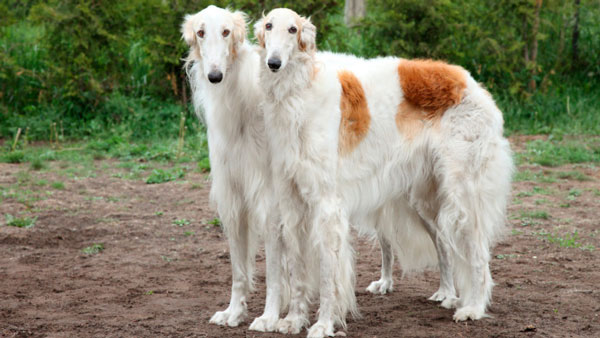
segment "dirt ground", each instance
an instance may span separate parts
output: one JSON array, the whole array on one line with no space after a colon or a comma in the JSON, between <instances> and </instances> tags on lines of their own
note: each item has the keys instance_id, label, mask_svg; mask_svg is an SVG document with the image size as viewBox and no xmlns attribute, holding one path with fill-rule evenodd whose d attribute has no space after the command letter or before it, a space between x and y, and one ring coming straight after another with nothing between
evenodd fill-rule
<instances>
[{"instance_id":1,"label":"dirt ground","mask_svg":"<svg viewBox=\"0 0 600 338\"><path fill-rule=\"evenodd\" d=\"M189 173L183 181L149 185L140 180L117 178L119 170L109 160L95 161L96 177L66 179L53 171L31 172L31 180L64 180L64 189L28 186L45 197L27 203L8 197L0 203L0 224L4 224L4 213L17 214L24 211L39 217L32 228L0 227L0 337L284 337L278 334L263 334L246 330L251 319L261 314L264 303L264 253L258 255L257 290L249 300L249 320L236 329L209 325L208 320L215 311L225 309L229 299L231 275L227 244L220 228L207 222L216 216L207 203L210 184L205 174ZM586 174L591 180L558 179L554 182L525 181L515 183L509 215L513 231L495 248L491 268L496 284L489 319L459 323L452 322L452 312L427 299L437 289L439 279L437 271L401 279L397 270L394 293L375 297L364 290L369 283L379 277L379 247L361 239L356 239L358 283L357 296L362 318L349 320L346 332L349 337L504 337L524 336L557 337L600 337L600 293L599 228L600 172L595 166L569 166L550 169L524 165L520 170L543 171L544 175L575 170ZM18 173L29 170L27 164L0 164L0 186L9 187L17 182ZM85 254L82 249L101 242L105 249L97 254ZM572 242L559 240L576 230L578 235Z\"/></svg>"}]
</instances>

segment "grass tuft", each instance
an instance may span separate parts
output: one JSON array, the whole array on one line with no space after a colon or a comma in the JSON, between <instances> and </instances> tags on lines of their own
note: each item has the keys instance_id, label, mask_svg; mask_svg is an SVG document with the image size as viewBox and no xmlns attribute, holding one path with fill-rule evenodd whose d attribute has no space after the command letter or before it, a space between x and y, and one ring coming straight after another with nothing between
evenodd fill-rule
<instances>
[{"instance_id":1,"label":"grass tuft","mask_svg":"<svg viewBox=\"0 0 600 338\"><path fill-rule=\"evenodd\" d=\"M64 190L65 188L65 186L63 182L57 181L52 183L51 182L51 187L58 190Z\"/></svg>"},{"instance_id":2,"label":"grass tuft","mask_svg":"<svg viewBox=\"0 0 600 338\"><path fill-rule=\"evenodd\" d=\"M21 228L29 228L34 226L37 220L37 217L29 218L31 217L17 217L13 216L10 214L5 214L5 225L8 226L16 227Z\"/></svg>"},{"instance_id":3,"label":"grass tuft","mask_svg":"<svg viewBox=\"0 0 600 338\"><path fill-rule=\"evenodd\" d=\"M185 177L185 170L181 168L175 168L171 169L154 169L151 174L146 180L146 184L157 184L176 180Z\"/></svg>"},{"instance_id":4,"label":"grass tuft","mask_svg":"<svg viewBox=\"0 0 600 338\"><path fill-rule=\"evenodd\" d=\"M41 158L37 157L38 158L35 158L31 161L30 166L31 170L33 170L38 171L43 169L46 168L46 164L45 163Z\"/></svg>"},{"instance_id":5,"label":"grass tuft","mask_svg":"<svg viewBox=\"0 0 600 338\"><path fill-rule=\"evenodd\" d=\"M191 221L186 219L177 219L172 222L174 226L175 225L180 226L180 227L191 224Z\"/></svg>"},{"instance_id":6,"label":"grass tuft","mask_svg":"<svg viewBox=\"0 0 600 338\"><path fill-rule=\"evenodd\" d=\"M534 219L542 219L546 220L550 218L550 216L546 211L540 210L536 210L538 211L522 211L520 216L524 219L529 219L527 218Z\"/></svg>"},{"instance_id":7,"label":"grass tuft","mask_svg":"<svg viewBox=\"0 0 600 338\"><path fill-rule=\"evenodd\" d=\"M97 254L103 251L105 248L103 243L95 243L92 245L82 249L82 251L84 254L91 255Z\"/></svg>"}]
</instances>

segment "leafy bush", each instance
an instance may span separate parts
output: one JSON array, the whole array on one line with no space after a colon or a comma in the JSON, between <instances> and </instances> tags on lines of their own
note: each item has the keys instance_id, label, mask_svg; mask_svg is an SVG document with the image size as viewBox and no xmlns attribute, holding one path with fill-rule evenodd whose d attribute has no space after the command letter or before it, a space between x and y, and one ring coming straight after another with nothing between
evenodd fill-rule
<instances>
[{"instance_id":1,"label":"leafy bush","mask_svg":"<svg viewBox=\"0 0 600 338\"><path fill-rule=\"evenodd\" d=\"M138 0L126 1L108 0L101 3L91 0L1 0L0 5L2 16L0 23L0 138L14 135L16 129L29 127L30 139L47 139L53 122L61 126L66 138L119 133L126 140L177 134L180 113L192 115L187 103L181 104L190 95L180 64L187 48L181 40L180 25L185 13L195 13L210 4L244 10L253 21L274 7L289 7L304 15L310 16L318 28L317 38L320 48L372 57L385 54L414 58L441 58L465 67L500 99L509 129L527 132L550 132L557 128L597 132L598 127L600 58L600 25L596 24L600 13L600 3L595 0L581 0L579 11L572 1L544 1L540 12L539 29L533 34L536 19L535 2L530 0L488 0L466 1L434 0L368 0L367 17L355 27L346 27L343 18L343 1L336 0L292 2L271 0L192 1ZM579 37L577 58L573 53L572 40L577 10L579 14ZM532 49L534 39L539 44L537 61L527 61L523 51ZM533 80L539 90L527 89ZM192 127L193 118L187 118L188 128ZM565 108L569 97L572 110Z\"/></svg>"},{"instance_id":2,"label":"leafy bush","mask_svg":"<svg viewBox=\"0 0 600 338\"><path fill-rule=\"evenodd\" d=\"M13 163L20 163L24 162L25 158L25 156L24 152L19 150L14 150L16 151L11 151L1 155L0 158L0 162Z\"/></svg>"}]
</instances>

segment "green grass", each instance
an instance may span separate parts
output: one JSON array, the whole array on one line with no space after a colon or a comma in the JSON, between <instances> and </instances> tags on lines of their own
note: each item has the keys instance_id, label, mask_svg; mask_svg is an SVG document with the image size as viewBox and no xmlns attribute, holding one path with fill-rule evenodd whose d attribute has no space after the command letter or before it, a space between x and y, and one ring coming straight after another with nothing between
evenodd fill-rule
<instances>
[{"instance_id":1,"label":"green grass","mask_svg":"<svg viewBox=\"0 0 600 338\"><path fill-rule=\"evenodd\" d=\"M86 247L81 250L84 254L91 255L97 254L103 251L104 251L105 248L103 243L95 243L90 246Z\"/></svg>"},{"instance_id":2,"label":"green grass","mask_svg":"<svg viewBox=\"0 0 600 338\"><path fill-rule=\"evenodd\" d=\"M206 172L210 171L211 167L209 158L207 157L199 161L197 165L198 171L202 172Z\"/></svg>"},{"instance_id":3,"label":"green grass","mask_svg":"<svg viewBox=\"0 0 600 338\"><path fill-rule=\"evenodd\" d=\"M46 168L46 164L45 163L42 159L38 157L31 160L30 165L31 170L33 170L38 171L43 169Z\"/></svg>"},{"instance_id":4,"label":"green grass","mask_svg":"<svg viewBox=\"0 0 600 338\"><path fill-rule=\"evenodd\" d=\"M31 217L16 217L10 214L5 214L5 225L8 226L16 227L21 228L29 228L34 226L37 220L37 217L29 218Z\"/></svg>"},{"instance_id":5,"label":"green grass","mask_svg":"<svg viewBox=\"0 0 600 338\"><path fill-rule=\"evenodd\" d=\"M201 189L205 186L204 185L200 183L193 183L190 185L190 189L194 190Z\"/></svg>"},{"instance_id":6,"label":"green grass","mask_svg":"<svg viewBox=\"0 0 600 338\"><path fill-rule=\"evenodd\" d=\"M529 218L534 219L542 219L546 220L550 218L550 216L546 211L540 210L536 210L534 211L522 211L521 214L521 218L525 219Z\"/></svg>"},{"instance_id":7,"label":"green grass","mask_svg":"<svg viewBox=\"0 0 600 338\"><path fill-rule=\"evenodd\" d=\"M600 146L597 139L591 138L588 140L563 140L562 137L558 137L545 140L535 140L528 143L525 152L519 154L520 160L527 163L538 164L543 166L554 167L566 164L595 162L600 162Z\"/></svg>"},{"instance_id":8,"label":"green grass","mask_svg":"<svg viewBox=\"0 0 600 338\"><path fill-rule=\"evenodd\" d=\"M540 222L535 220L530 217L521 217L521 221L520 225L523 227L527 227L537 225L541 224L540 223Z\"/></svg>"},{"instance_id":9,"label":"green grass","mask_svg":"<svg viewBox=\"0 0 600 338\"><path fill-rule=\"evenodd\" d=\"M594 135L600 134L600 92L595 81L590 78L584 78L574 79L561 79L550 88L537 90L532 96L524 99L519 99L507 92L494 93L494 97L504 116L506 129L511 133L530 134L544 134L579 135L583 134ZM554 163L552 157L548 157L544 160L550 160L550 164Z\"/></svg>"},{"instance_id":10,"label":"green grass","mask_svg":"<svg viewBox=\"0 0 600 338\"><path fill-rule=\"evenodd\" d=\"M51 183L51 187L58 190L63 190L65 189L65 185L64 183L60 181L56 181Z\"/></svg>"},{"instance_id":11,"label":"green grass","mask_svg":"<svg viewBox=\"0 0 600 338\"><path fill-rule=\"evenodd\" d=\"M545 232L541 232L537 234L540 239L546 240L551 243L556 244L562 248L580 248L586 250L593 251L595 248L591 245L584 245L580 240L579 236L578 231L573 231L575 232L565 234L563 235Z\"/></svg>"},{"instance_id":12,"label":"green grass","mask_svg":"<svg viewBox=\"0 0 600 338\"><path fill-rule=\"evenodd\" d=\"M571 188L568 194L568 196L577 197L581 196L582 192L580 189L573 188L572 190Z\"/></svg>"},{"instance_id":13,"label":"green grass","mask_svg":"<svg viewBox=\"0 0 600 338\"><path fill-rule=\"evenodd\" d=\"M521 197L530 197L536 195L552 195L553 191L549 188L542 187L538 187L536 186L530 191L525 191L519 192L516 196L520 198Z\"/></svg>"},{"instance_id":14,"label":"green grass","mask_svg":"<svg viewBox=\"0 0 600 338\"><path fill-rule=\"evenodd\" d=\"M181 168L175 168L171 169L154 169L149 177L144 181L148 184L157 184L176 180L185 177L185 170Z\"/></svg>"},{"instance_id":15,"label":"green grass","mask_svg":"<svg viewBox=\"0 0 600 338\"><path fill-rule=\"evenodd\" d=\"M135 138L126 130L132 126L123 125L116 129L99 132L91 136L63 142L58 144L50 143L32 145L23 143L21 138L17 146L18 150L10 151L12 141L7 139L0 150L0 162L11 163L29 163L30 170L39 171L61 169L61 173L70 178L94 177L98 174L93 161L101 159L115 159L121 161L115 166L130 171L120 177L130 179L141 179L145 171L160 164L179 163L198 163L202 171L210 170L206 137L204 128L197 125L191 128L184 140L181 156L177 157L178 143L177 132L159 137ZM176 178L181 178L181 171L167 171L166 175L163 171L156 174L157 182L168 178L169 174L174 174ZM57 166L49 166L48 162L57 162Z\"/></svg>"},{"instance_id":16,"label":"green grass","mask_svg":"<svg viewBox=\"0 0 600 338\"><path fill-rule=\"evenodd\" d=\"M212 226L218 227L222 225L221 221L220 220L220 219L215 217L211 220L207 221L207 224L214 225Z\"/></svg>"},{"instance_id":17,"label":"green grass","mask_svg":"<svg viewBox=\"0 0 600 338\"><path fill-rule=\"evenodd\" d=\"M191 221L186 219L177 219L172 221L173 225L176 225L181 227L187 225L191 224Z\"/></svg>"},{"instance_id":18,"label":"green grass","mask_svg":"<svg viewBox=\"0 0 600 338\"><path fill-rule=\"evenodd\" d=\"M578 171L570 171L568 172L559 172L556 174L558 178L563 179L573 180L582 181L588 181L592 179L592 178Z\"/></svg>"},{"instance_id":19,"label":"green grass","mask_svg":"<svg viewBox=\"0 0 600 338\"><path fill-rule=\"evenodd\" d=\"M571 171L566 171L554 172L546 170L532 171L528 169L518 172L514 175L513 180L515 182L522 182L527 181L541 183L556 183L558 179L568 180L587 181L593 179L581 172L575 170Z\"/></svg>"},{"instance_id":20,"label":"green grass","mask_svg":"<svg viewBox=\"0 0 600 338\"><path fill-rule=\"evenodd\" d=\"M554 183L557 181L550 172L541 171L534 172L530 170L525 170L517 172L514 176L512 181L516 182L529 181L543 183Z\"/></svg>"}]
</instances>

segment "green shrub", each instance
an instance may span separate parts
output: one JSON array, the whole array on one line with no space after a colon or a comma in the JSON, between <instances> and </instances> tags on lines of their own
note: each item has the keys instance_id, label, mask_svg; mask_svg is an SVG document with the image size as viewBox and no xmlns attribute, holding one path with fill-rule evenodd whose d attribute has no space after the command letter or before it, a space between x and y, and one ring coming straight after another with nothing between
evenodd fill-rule
<instances>
[{"instance_id":1,"label":"green shrub","mask_svg":"<svg viewBox=\"0 0 600 338\"><path fill-rule=\"evenodd\" d=\"M209 158L207 157L206 157L199 161L197 166L199 171L203 172L207 172L210 171L211 167Z\"/></svg>"},{"instance_id":2,"label":"green shrub","mask_svg":"<svg viewBox=\"0 0 600 338\"><path fill-rule=\"evenodd\" d=\"M0 160L3 162L10 163L20 163L24 162L25 158L25 154L24 152L19 150L14 150L16 151L10 151L0 156Z\"/></svg>"}]
</instances>

